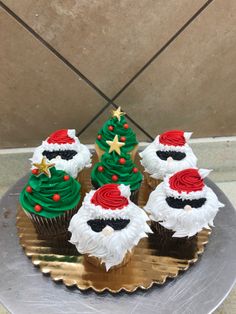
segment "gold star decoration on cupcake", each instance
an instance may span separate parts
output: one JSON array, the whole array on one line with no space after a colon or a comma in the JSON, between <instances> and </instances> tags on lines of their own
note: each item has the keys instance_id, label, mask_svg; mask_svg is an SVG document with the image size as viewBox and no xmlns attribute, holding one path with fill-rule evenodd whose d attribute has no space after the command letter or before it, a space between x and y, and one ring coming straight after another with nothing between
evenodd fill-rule
<instances>
[{"instance_id":1,"label":"gold star decoration on cupcake","mask_svg":"<svg viewBox=\"0 0 236 314\"><path fill-rule=\"evenodd\" d=\"M109 153L111 153L113 151L118 152L116 153L120 155L121 151L120 150L121 147L125 145L125 143L119 142L118 138L118 134L117 136L116 134L113 140L114 141L111 141L107 140L106 143L110 146Z\"/></svg>"},{"instance_id":2,"label":"gold star decoration on cupcake","mask_svg":"<svg viewBox=\"0 0 236 314\"><path fill-rule=\"evenodd\" d=\"M38 170L37 175L39 175L44 174L50 178L51 176L50 168L51 168L56 165L53 163L47 163L46 159L47 158L43 157L40 163L33 163L33 164L37 169Z\"/></svg>"},{"instance_id":3,"label":"gold star decoration on cupcake","mask_svg":"<svg viewBox=\"0 0 236 314\"><path fill-rule=\"evenodd\" d=\"M116 117L118 120L119 121L120 121L120 117L125 115L125 112L121 111L121 107L119 106L116 110L112 110L112 117Z\"/></svg>"}]
</instances>

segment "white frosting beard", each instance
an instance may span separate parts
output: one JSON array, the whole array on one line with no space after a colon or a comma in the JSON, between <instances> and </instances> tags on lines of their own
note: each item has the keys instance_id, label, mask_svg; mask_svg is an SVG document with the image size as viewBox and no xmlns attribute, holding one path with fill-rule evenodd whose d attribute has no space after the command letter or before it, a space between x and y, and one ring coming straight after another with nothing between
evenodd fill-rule
<instances>
[{"instance_id":1,"label":"white frosting beard","mask_svg":"<svg viewBox=\"0 0 236 314\"><path fill-rule=\"evenodd\" d=\"M167 195L166 196L164 185L162 182L150 195L149 199L144 209L149 213L151 220L157 221L164 227L175 232L173 237L179 237L179 238L187 236L190 237L201 231L204 228L208 228L213 225L213 221L220 207L223 207L224 205L218 201L217 197L210 187L204 187L206 188L204 197L206 198L206 202L201 207L197 208L192 208L189 212L183 209L175 208L170 207L165 200Z\"/></svg>"},{"instance_id":2,"label":"white frosting beard","mask_svg":"<svg viewBox=\"0 0 236 314\"><path fill-rule=\"evenodd\" d=\"M51 163L55 163L56 170L63 170L74 178L76 178L78 174L83 168L91 166L91 154L88 148L84 145L80 143L78 138L75 143L71 144L49 144L45 141L38 147L35 150L32 158L30 159L32 163L36 163L41 161L44 156L42 154L44 150L52 151L61 150L61 151L68 150L74 150L78 152L72 159L68 160L63 159L59 156L47 161Z\"/></svg>"},{"instance_id":3,"label":"white frosting beard","mask_svg":"<svg viewBox=\"0 0 236 314\"><path fill-rule=\"evenodd\" d=\"M145 169L145 172L148 172L152 178L158 179L162 179L166 174L170 174L189 168L196 167L197 159L192 150L190 146L186 144L182 147L178 146L174 147L175 146L165 146L158 143L156 139L143 150L140 154L141 158L141 163ZM165 151L169 150L172 151L180 151L186 154L185 158L181 160L163 160L158 157L156 153L158 150Z\"/></svg>"},{"instance_id":4,"label":"white frosting beard","mask_svg":"<svg viewBox=\"0 0 236 314\"><path fill-rule=\"evenodd\" d=\"M107 272L112 266L120 264L128 251L131 251L134 246L137 245L141 238L147 237L147 232L152 232L147 223L149 219L146 213L140 208L130 201L127 207L119 210L102 209L102 207L90 203L90 199L96 191L91 191L86 196L82 206L76 215L74 215L70 222L69 229L68 229L72 234L70 242L75 245L78 251L82 254L88 254L100 258L103 263L104 261ZM86 222L92 219L113 219L117 218L130 219L129 223L123 230L112 230L108 233L104 232L105 228L100 232L94 232Z\"/></svg>"}]
</instances>

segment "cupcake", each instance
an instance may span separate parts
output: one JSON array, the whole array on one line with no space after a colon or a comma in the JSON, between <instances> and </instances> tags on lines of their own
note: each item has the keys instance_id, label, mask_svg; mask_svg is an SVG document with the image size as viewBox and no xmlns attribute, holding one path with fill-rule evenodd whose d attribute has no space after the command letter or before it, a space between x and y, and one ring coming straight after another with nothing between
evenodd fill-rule
<instances>
[{"instance_id":1,"label":"cupcake","mask_svg":"<svg viewBox=\"0 0 236 314\"><path fill-rule=\"evenodd\" d=\"M51 162L49 165L44 157L40 163L34 163L32 173L27 184L25 186L20 194L20 204L26 214L32 221L38 233L49 236L62 234L67 232L70 219L78 210L80 201L80 183L62 170L57 170Z\"/></svg>"},{"instance_id":2,"label":"cupcake","mask_svg":"<svg viewBox=\"0 0 236 314\"><path fill-rule=\"evenodd\" d=\"M159 235L167 239L171 237L183 239L193 237L204 228L208 229L213 226L213 221L220 207L225 206L218 201L216 194L205 184L203 179L209 174L210 170L203 169L189 168L165 177L163 182L151 193L145 209L150 215L152 230Z\"/></svg>"},{"instance_id":3,"label":"cupcake","mask_svg":"<svg viewBox=\"0 0 236 314\"><path fill-rule=\"evenodd\" d=\"M141 173L131 159L130 155L124 153L120 150L113 150L109 153L104 153L101 158L101 161L95 164L92 170L91 175L91 181L94 188L97 189L105 184L110 183L114 183L128 185L130 186L131 194L130 198L132 202L137 204L139 191L141 185L142 179L142 175ZM115 138L111 145L112 148L115 140Z\"/></svg>"},{"instance_id":4,"label":"cupcake","mask_svg":"<svg viewBox=\"0 0 236 314\"><path fill-rule=\"evenodd\" d=\"M55 164L56 169L65 171L75 179L81 171L86 167L91 167L91 155L88 149L85 145L81 144L79 140L75 134L75 130L65 129L61 129L63 130L58 130L51 134L40 146L35 149L33 156L30 160L34 163L39 163L44 156L48 161Z\"/></svg>"},{"instance_id":5,"label":"cupcake","mask_svg":"<svg viewBox=\"0 0 236 314\"><path fill-rule=\"evenodd\" d=\"M141 163L145 170L144 175L147 183L153 190L162 180L165 175L174 173L188 168L195 167L197 163L197 159L188 143L187 143L190 138L192 133L188 132L184 132L179 130L172 130L157 136L155 140L149 145L140 153L141 159Z\"/></svg>"},{"instance_id":6,"label":"cupcake","mask_svg":"<svg viewBox=\"0 0 236 314\"><path fill-rule=\"evenodd\" d=\"M128 186L115 184L107 184L96 190L92 190L86 195L81 208L78 212L71 220L69 227L71 234L70 242L75 245L79 253L84 254L87 261L98 267L107 270L117 268L125 265L129 260L132 254L132 250L142 238L147 237L147 232L152 232L147 223L148 217L143 210L130 201L130 190Z\"/></svg>"},{"instance_id":7,"label":"cupcake","mask_svg":"<svg viewBox=\"0 0 236 314\"><path fill-rule=\"evenodd\" d=\"M120 110L122 109L120 107L116 110L112 110L112 117L107 121L104 124L97 134L97 138L95 144L95 148L99 161L102 155L109 150L109 146L106 141L111 141L117 135L119 141L125 143L125 147L123 149L124 153L129 153L133 162L138 148L138 142L135 134L128 124L124 116L126 114Z\"/></svg>"}]
</instances>

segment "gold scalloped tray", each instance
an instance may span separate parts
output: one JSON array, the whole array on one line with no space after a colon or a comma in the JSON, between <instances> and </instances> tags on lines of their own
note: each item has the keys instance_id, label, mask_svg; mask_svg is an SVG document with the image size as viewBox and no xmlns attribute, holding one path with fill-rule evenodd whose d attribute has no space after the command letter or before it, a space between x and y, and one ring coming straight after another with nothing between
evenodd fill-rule
<instances>
[{"instance_id":1,"label":"gold scalloped tray","mask_svg":"<svg viewBox=\"0 0 236 314\"><path fill-rule=\"evenodd\" d=\"M149 237L141 240L136 248L130 262L123 267L106 272L102 269L96 267L86 261L66 239L49 239L42 236L38 235L32 223L20 208L17 214L17 226L20 243L24 249L27 256L31 258L34 265L39 267L43 274L49 274L54 281L62 281L67 286L76 286L82 290L92 289L98 292L102 292L106 290L115 293L122 291L133 292L139 288L144 289L148 289L155 284L163 284L169 278L174 278L180 273L178 272L187 270L189 266L197 261L199 256L204 250L204 246L208 241L211 230L204 230L198 234L197 241L187 241L179 245L175 239L167 240L158 238L155 234L150 235ZM91 190L90 179L90 171L86 170L79 178L83 187L83 196L86 191ZM150 192L145 182L141 186L139 198L139 205L143 206L146 202Z\"/></svg>"}]
</instances>

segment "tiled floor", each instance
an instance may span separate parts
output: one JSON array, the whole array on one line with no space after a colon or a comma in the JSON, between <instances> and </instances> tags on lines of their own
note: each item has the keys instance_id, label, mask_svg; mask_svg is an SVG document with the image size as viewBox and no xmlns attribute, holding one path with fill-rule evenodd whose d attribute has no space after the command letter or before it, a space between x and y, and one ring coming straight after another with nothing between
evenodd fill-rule
<instances>
[{"instance_id":1,"label":"tiled floor","mask_svg":"<svg viewBox=\"0 0 236 314\"><path fill-rule=\"evenodd\" d=\"M233 290L222 305L215 311L215 314L231 314L236 313L236 288L233 289ZM220 188L221 188L228 197L234 206L236 207L236 192L235 194L236 188L236 181L233 181L229 182L223 182L217 183ZM8 185L1 185L0 188L0 196L5 193L9 186L13 184L15 181L15 177L11 176L8 175ZM0 304L0 314L6 314L8 313Z\"/></svg>"}]
</instances>

